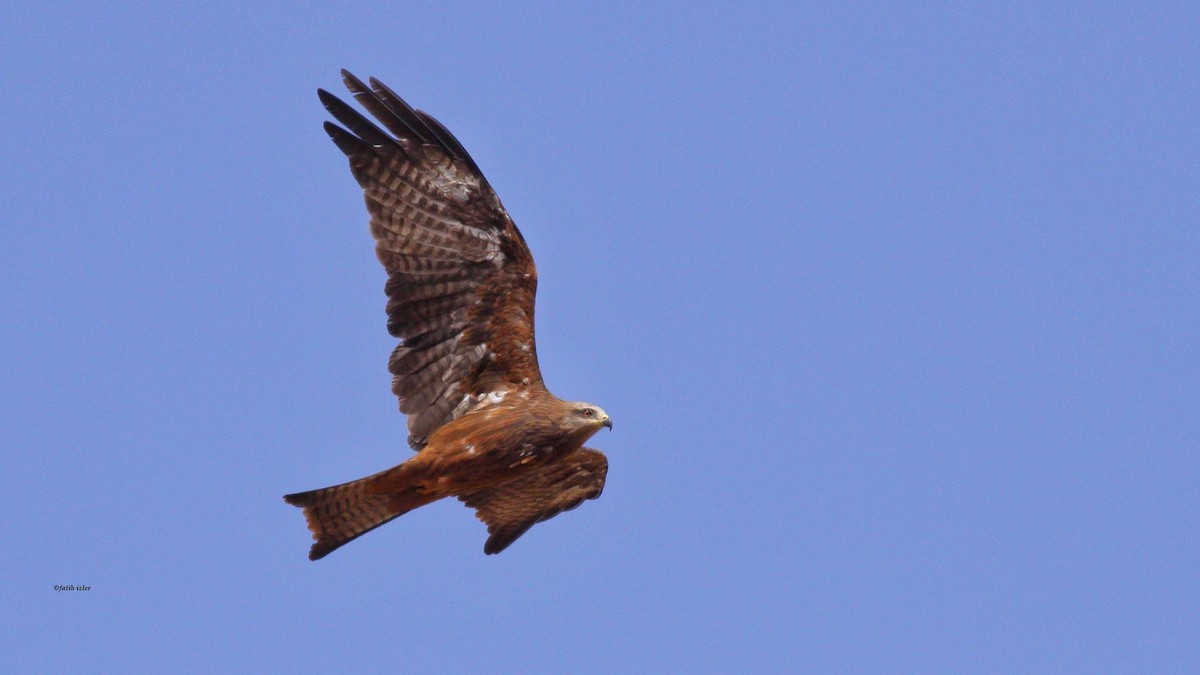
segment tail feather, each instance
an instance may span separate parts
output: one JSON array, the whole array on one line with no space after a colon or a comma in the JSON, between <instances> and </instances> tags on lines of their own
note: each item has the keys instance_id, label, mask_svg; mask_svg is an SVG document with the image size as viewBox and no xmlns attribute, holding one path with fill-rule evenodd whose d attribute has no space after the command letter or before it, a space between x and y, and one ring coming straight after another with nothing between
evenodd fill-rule
<instances>
[{"instance_id":1,"label":"tail feather","mask_svg":"<svg viewBox=\"0 0 1200 675\"><path fill-rule=\"evenodd\" d=\"M411 510L437 499L415 494L406 495L372 490L382 474L377 475L326 488L287 495L283 498L287 503L303 508L307 522L315 540L308 557L314 561L322 558L343 545Z\"/></svg>"}]
</instances>

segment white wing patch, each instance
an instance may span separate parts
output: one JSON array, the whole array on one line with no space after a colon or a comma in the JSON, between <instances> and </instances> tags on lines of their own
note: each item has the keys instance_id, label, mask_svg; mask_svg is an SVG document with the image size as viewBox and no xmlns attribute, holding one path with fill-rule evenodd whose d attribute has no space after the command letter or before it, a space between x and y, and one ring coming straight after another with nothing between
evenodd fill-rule
<instances>
[{"instance_id":1,"label":"white wing patch","mask_svg":"<svg viewBox=\"0 0 1200 675\"><path fill-rule=\"evenodd\" d=\"M502 403L508 392L508 389L503 389L483 394L481 398L481 403L484 405L489 405Z\"/></svg>"},{"instance_id":2,"label":"white wing patch","mask_svg":"<svg viewBox=\"0 0 1200 675\"><path fill-rule=\"evenodd\" d=\"M502 403L505 399L509 392L507 389L500 389L495 391L474 395L469 394L465 396L456 407L454 413L454 418L459 417L473 410L487 407Z\"/></svg>"}]
</instances>

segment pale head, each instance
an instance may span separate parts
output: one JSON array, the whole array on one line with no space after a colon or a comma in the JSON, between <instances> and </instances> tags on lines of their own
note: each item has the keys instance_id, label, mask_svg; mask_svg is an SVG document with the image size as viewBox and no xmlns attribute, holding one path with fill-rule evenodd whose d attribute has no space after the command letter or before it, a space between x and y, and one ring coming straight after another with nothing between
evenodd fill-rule
<instances>
[{"instance_id":1,"label":"pale head","mask_svg":"<svg viewBox=\"0 0 1200 675\"><path fill-rule=\"evenodd\" d=\"M566 402L566 425L570 428L577 430L590 429L589 436L597 431L602 427L612 428L613 424L608 414L601 408L592 404L583 402Z\"/></svg>"}]
</instances>

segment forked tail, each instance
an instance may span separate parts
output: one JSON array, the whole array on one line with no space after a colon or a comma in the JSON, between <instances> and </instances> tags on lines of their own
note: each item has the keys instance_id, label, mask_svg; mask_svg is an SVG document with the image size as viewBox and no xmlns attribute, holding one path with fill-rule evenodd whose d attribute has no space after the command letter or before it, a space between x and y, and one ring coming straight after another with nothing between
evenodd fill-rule
<instances>
[{"instance_id":1,"label":"forked tail","mask_svg":"<svg viewBox=\"0 0 1200 675\"><path fill-rule=\"evenodd\" d=\"M381 480L394 469L377 475L326 488L287 495L283 498L288 503L302 508L315 542L310 549L309 560L318 560L350 541L413 509L436 500L433 496L378 491Z\"/></svg>"}]
</instances>

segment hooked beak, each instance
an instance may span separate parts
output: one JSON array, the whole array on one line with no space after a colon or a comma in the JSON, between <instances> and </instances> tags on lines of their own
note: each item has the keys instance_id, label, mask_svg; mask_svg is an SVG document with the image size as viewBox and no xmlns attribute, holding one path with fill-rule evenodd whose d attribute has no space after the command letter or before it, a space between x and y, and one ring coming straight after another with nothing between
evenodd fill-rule
<instances>
[{"instance_id":1,"label":"hooked beak","mask_svg":"<svg viewBox=\"0 0 1200 675\"><path fill-rule=\"evenodd\" d=\"M607 418L602 422L602 426L606 427L611 430L613 427L613 423L611 419L612 418Z\"/></svg>"}]
</instances>

